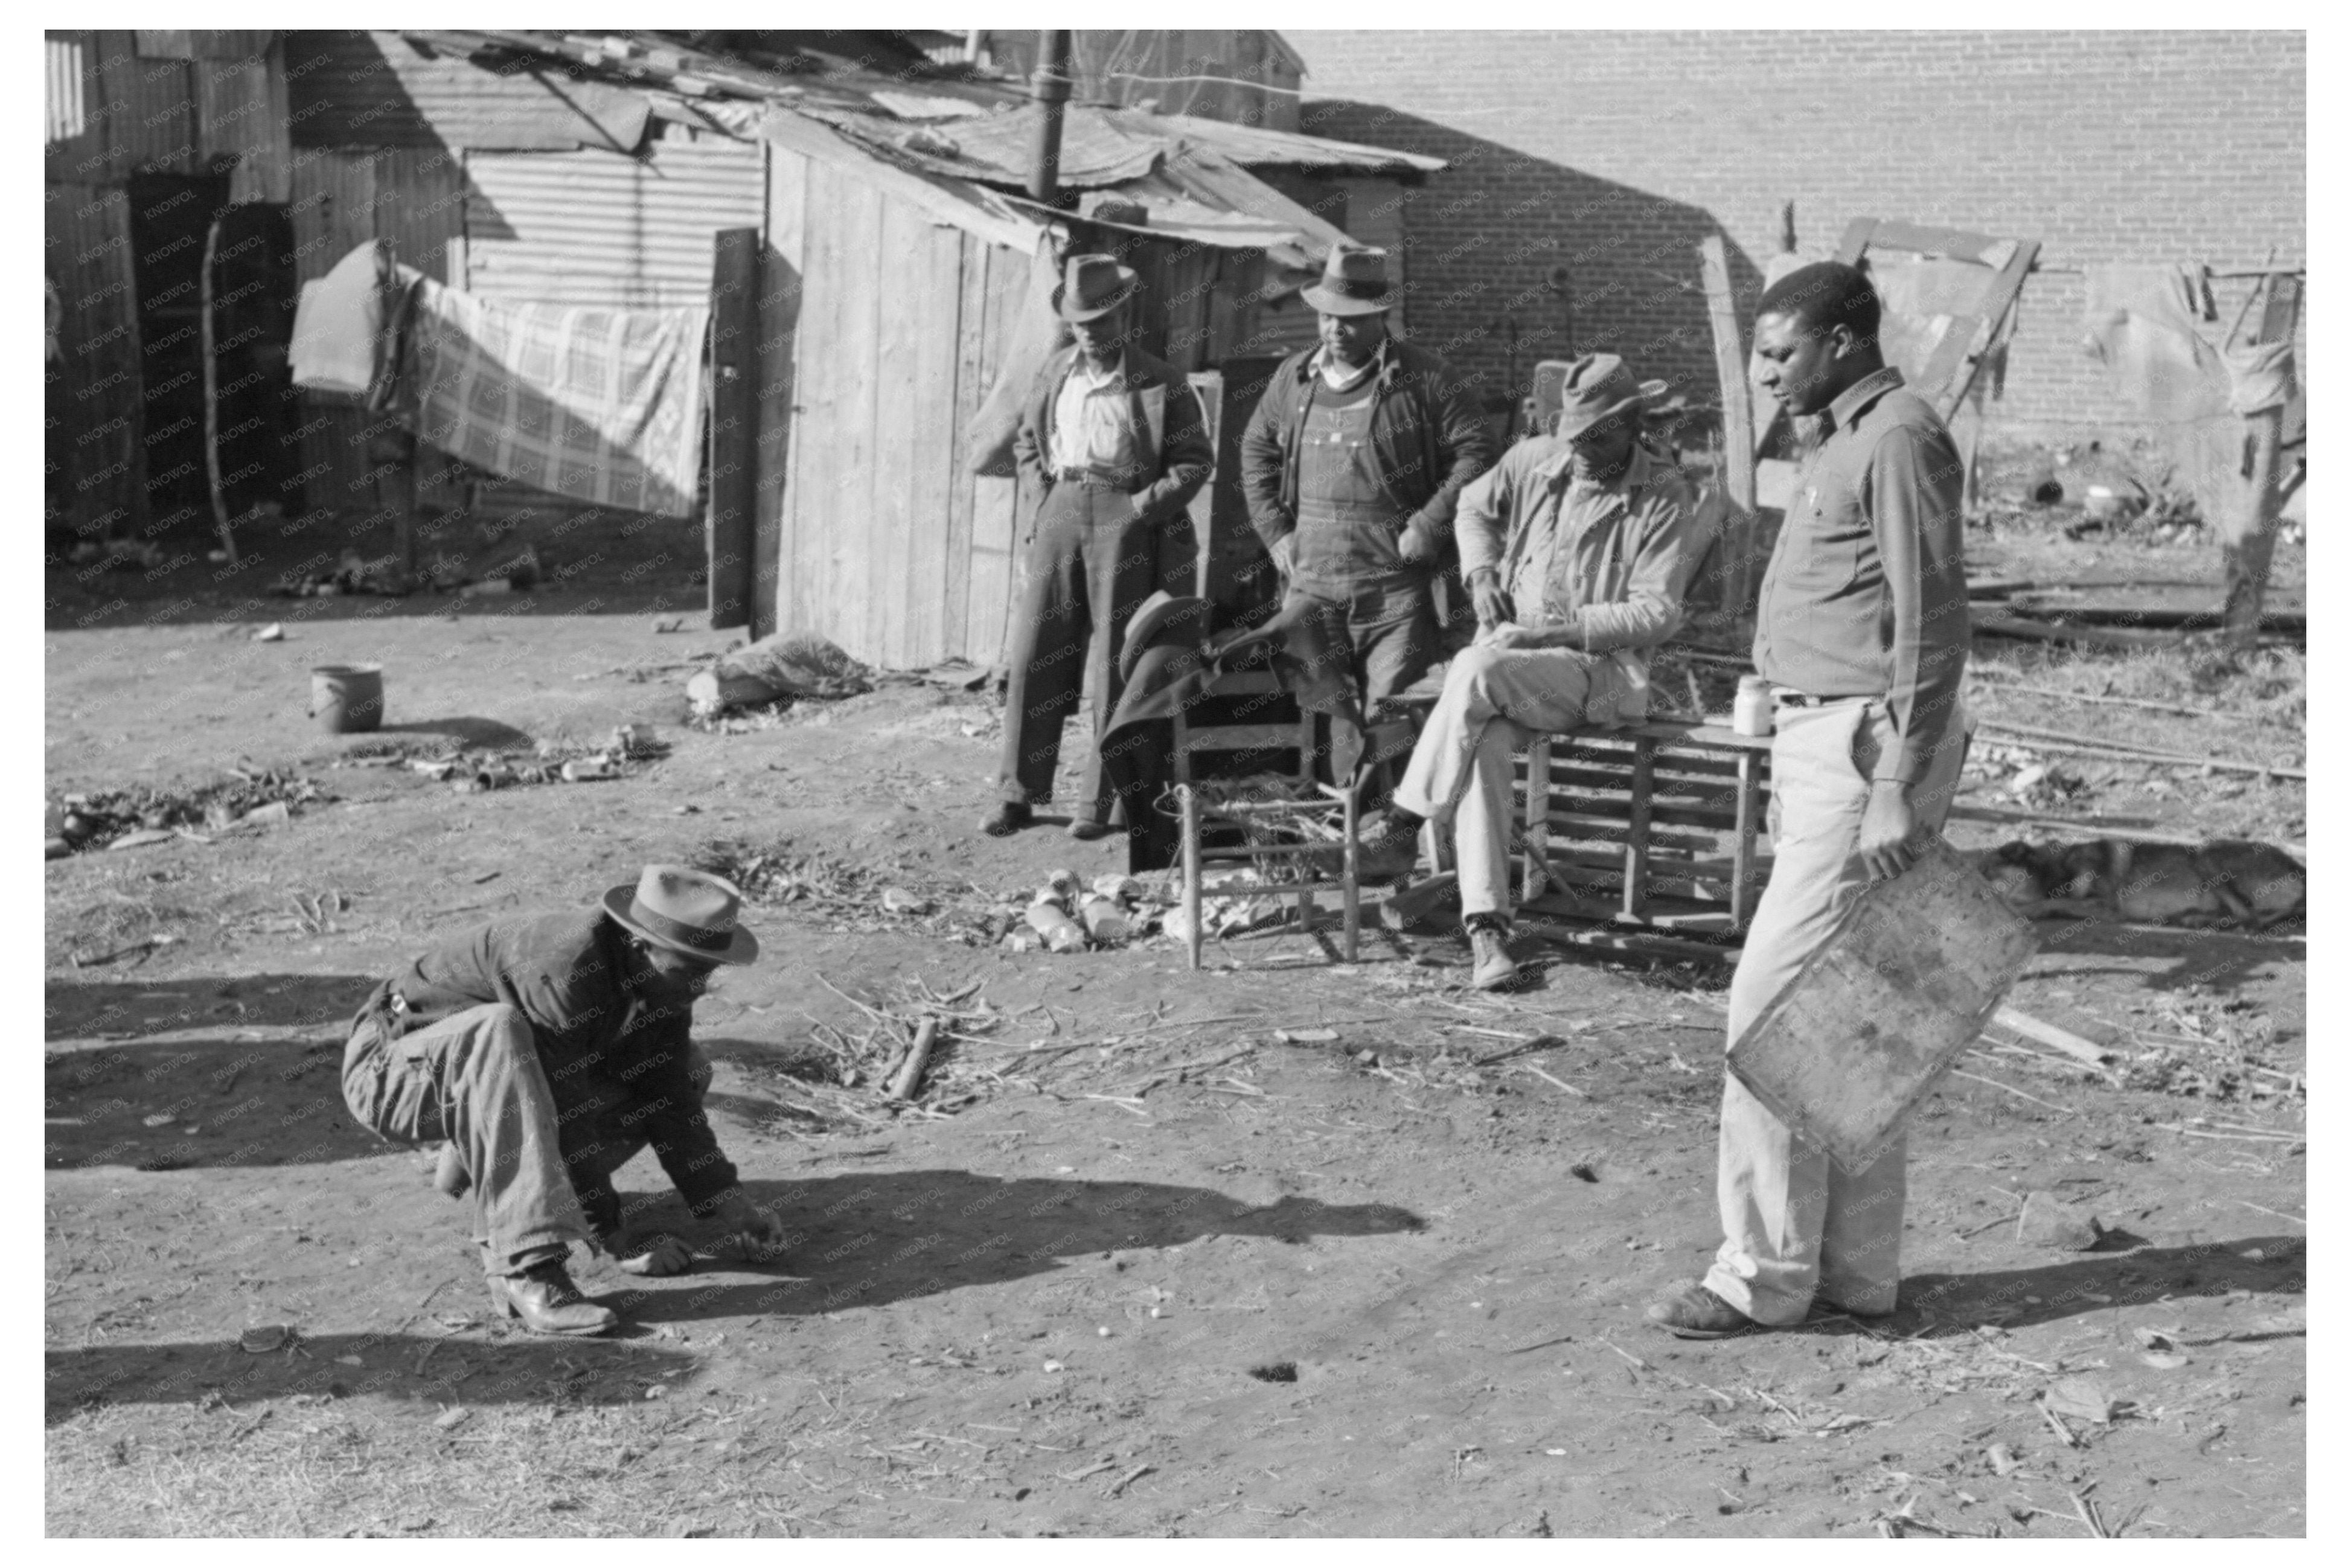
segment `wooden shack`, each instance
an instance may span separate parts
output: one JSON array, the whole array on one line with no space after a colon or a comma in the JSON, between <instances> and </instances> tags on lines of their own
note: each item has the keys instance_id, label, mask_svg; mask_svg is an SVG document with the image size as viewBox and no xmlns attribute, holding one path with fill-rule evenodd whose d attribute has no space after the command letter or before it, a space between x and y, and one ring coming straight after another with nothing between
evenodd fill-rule
<instances>
[{"instance_id":1,"label":"wooden shack","mask_svg":"<svg viewBox=\"0 0 2351 1568\"><path fill-rule=\"evenodd\" d=\"M974 472L967 449L972 418L1000 376L1011 326L1038 304L1036 278L1073 247L1109 247L1143 274L1144 346L1203 380L1228 450L1216 490L1196 507L1219 592L1247 576L1255 556L1228 455L1267 365L1313 340L1314 318L1297 295L1340 236L1394 242L1402 191L1438 161L1251 125L1082 103L1066 111L1061 206L1040 208L1022 196L1038 109L1016 83L968 68L698 48L677 36L359 30L256 35L55 35L50 103L50 274L71 283L67 338L80 358L54 379L78 398L76 483L122 528L143 519L141 464L162 451L140 362L167 333L139 334L130 177L167 168L217 183L163 210L264 206L280 226L284 298L370 239L436 280L498 300L643 308L711 302L714 313L707 565L715 625L813 630L883 666L998 657L1014 591L1018 534L1031 504L1012 478ZM465 521L495 532L579 508L413 447L394 418L288 387L271 483L283 504L375 552L389 523L419 519L423 538ZM144 67L158 50L232 47L248 49L218 72ZM176 82L184 111L141 107Z\"/></svg>"}]
</instances>

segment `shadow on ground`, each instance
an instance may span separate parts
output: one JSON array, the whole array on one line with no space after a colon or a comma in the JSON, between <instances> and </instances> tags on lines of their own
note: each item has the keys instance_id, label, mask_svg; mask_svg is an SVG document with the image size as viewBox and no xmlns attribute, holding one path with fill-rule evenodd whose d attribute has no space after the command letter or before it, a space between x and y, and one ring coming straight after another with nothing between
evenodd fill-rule
<instances>
[{"instance_id":1,"label":"shadow on ground","mask_svg":"<svg viewBox=\"0 0 2351 1568\"><path fill-rule=\"evenodd\" d=\"M1899 1312L1881 1325L1894 1333L1929 1338L1968 1337L1979 1324L1995 1323L2011 1329L2095 1312L2107 1312L2169 1299L2225 1297L2232 1291L2295 1294L2306 1291L2306 1246L2302 1237L2256 1236L2235 1239L2088 1254L2034 1268L1957 1274L1920 1273L1903 1280Z\"/></svg>"},{"instance_id":2,"label":"shadow on ground","mask_svg":"<svg viewBox=\"0 0 2351 1568\"><path fill-rule=\"evenodd\" d=\"M1057 1272L1067 1260L1128 1249L1173 1248L1217 1236L1263 1237L1287 1244L1416 1232L1425 1227L1421 1216L1392 1204L1332 1205L1293 1195L1260 1207L1207 1188L1163 1184L996 1177L964 1170L936 1169L841 1175L798 1182L747 1181L746 1191L781 1215L791 1239L781 1266L716 1264L713 1270L737 1279L681 1280L643 1285L615 1304L643 1322L676 1322L765 1314L797 1316L878 1304ZM635 1233L698 1229L674 1194L624 1195Z\"/></svg>"},{"instance_id":3,"label":"shadow on ground","mask_svg":"<svg viewBox=\"0 0 2351 1568\"><path fill-rule=\"evenodd\" d=\"M109 1405L225 1404L237 1408L303 1395L329 1398L371 1395L445 1405L508 1403L613 1405L641 1402L647 1387L696 1364L693 1357L644 1338L583 1340L534 1339L503 1329L488 1339L429 1333L341 1334L298 1338L290 1347L253 1355L234 1341L143 1345L103 1345L47 1352L45 1373L45 1423L52 1426L78 1410Z\"/></svg>"}]
</instances>

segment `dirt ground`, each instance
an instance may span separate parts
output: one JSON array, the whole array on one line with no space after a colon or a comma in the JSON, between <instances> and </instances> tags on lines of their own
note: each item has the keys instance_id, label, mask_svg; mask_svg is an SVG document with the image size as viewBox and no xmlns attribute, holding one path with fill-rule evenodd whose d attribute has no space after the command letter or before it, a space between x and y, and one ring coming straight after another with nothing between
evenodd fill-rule
<instances>
[{"instance_id":1,"label":"dirt ground","mask_svg":"<svg viewBox=\"0 0 2351 1568\"><path fill-rule=\"evenodd\" d=\"M486 601L309 601L254 613L192 589L129 595L53 570L46 685L48 793L215 782L230 766L292 768L323 789L281 826L75 856L47 866L47 1526L51 1534L1857 1535L2287 1535L2304 1533L2304 946L2296 923L2258 936L2051 922L2012 1005L2117 1050L2111 1076L1987 1042L1918 1113L1899 1314L1699 1345L1644 1330L1642 1304L1702 1269L1717 1238L1711 1187L1725 969L1604 960L1524 942L1534 983L1507 998L1465 991L1458 940L1374 935L1359 967L1295 931L1216 944L1197 976L1165 939L1085 956L1003 953L987 912L1052 868L1121 870L1124 842L978 836L999 732L988 697L910 679L716 734L684 726L680 664L726 634L656 635L650 580ZM538 1342L490 1324L460 1210L431 1188L428 1158L352 1128L335 1084L345 1021L370 985L438 936L509 912L584 903L647 861L764 851L808 870L809 895L753 911L769 958L726 977L698 1010L723 1145L796 1237L780 1265L723 1258L669 1197L652 1213L705 1246L695 1273L658 1282L583 1270L632 1325L611 1342ZM1979 664L2003 678L2194 702L2229 714L2229 742L2300 765L2299 655L2235 668L2169 655L2059 653L1982 640ZM947 1114L898 1113L813 1070L818 1025L849 1036L918 983L998 1019L942 1064L963 1092ZM2300 785L2104 766L2034 811L2301 838ZM671 749L619 781L464 793L369 753L594 742L617 723L650 723ZM309 665L359 658L387 666L386 734L324 737L304 717ZM2010 1218L2034 1189L2106 1233L2085 1253L2020 1242ZM1992 709L2052 728L2144 737L2129 709L2027 707ZM2206 553L2123 547L2133 570L2203 575ZM1969 800L2021 810L1998 757L1978 768ZM649 1157L622 1175L623 1195L660 1199L666 1184ZM931 901L928 914L885 912L884 884Z\"/></svg>"}]
</instances>

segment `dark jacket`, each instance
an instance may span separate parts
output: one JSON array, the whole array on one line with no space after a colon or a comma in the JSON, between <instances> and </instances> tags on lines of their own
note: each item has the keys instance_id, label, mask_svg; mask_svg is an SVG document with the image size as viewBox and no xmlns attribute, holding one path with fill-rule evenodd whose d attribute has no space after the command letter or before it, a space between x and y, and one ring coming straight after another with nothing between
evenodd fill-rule
<instances>
[{"instance_id":1,"label":"dark jacket","mask_svg":"<svg viewBox=\"0 0 2351 1568\"><path fill-rule=\"evenodd\" d=\"M1384 341L1377 354L1378 402L1372 420L1372 439L1385 488L1398 507L1411 515L1405 531L1417 531L1431 547L1450 539L1456 504L1462 489L1492 464L1498 453L1466 380L1455 380L1437 356L1392 338ZM1292 355L1274 370L1240 442L1240 478L1253 528L1269 549L1296 528L1300 443L1318 349Z\"/></svg>"},{"instance_id":2,"label":"dark jacket","mask_svg":"<svg viewBox=\"0 0 2351 1568\"><path fill-rule=\"evenodd\" d=\"M656 1005L622 983L630 969L626 933L600 908L501 920L444 942L375 990L354 1020L354 1029L372 1022L394 1038L477 1006L499 1002L518 1008L530 1023L542 1069L557 1107L560 1152L574 1169L593 1166L593 1152L579 1146L619 1118L642 1130L675 1187L698 1214L737 1182L736 1168L723 1155L689 1074L690 1007ZM409 1010L396 1019L389 1009L389 994L397 988Z\"/></svg>"},{"instance_id":3,"label":"dark jacket","mask_svg":"<svg viewBox=\"0 0 2351 1568\"><path fill-rule=\"evenodd\" d=\"M1199 402L1182 375L1169 365L1130 345L1123 351L1123 370L1132 406L1143 474L1148 480L1133 493L1137 511L1144 521L1164 524L1175 520L1209 476L1215 459ZM1072 344L1052 354L1040 373L1023 408L1013 450L1017 465L1041 501L1054 483L1048 468L1059 396L1080 350Z\"/></svg>"}]
</instances>

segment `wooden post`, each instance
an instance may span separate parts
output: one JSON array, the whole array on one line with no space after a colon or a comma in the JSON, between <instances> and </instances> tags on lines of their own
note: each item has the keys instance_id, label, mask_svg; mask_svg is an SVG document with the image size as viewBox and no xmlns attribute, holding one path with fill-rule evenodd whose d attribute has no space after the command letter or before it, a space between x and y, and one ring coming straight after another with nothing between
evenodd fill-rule
<instances>
[{"instance_id":1,"label":"wooden post","mask_svg":"<svg viewBox=\"0 0 2351 1568\"><path fill-rule=\"evenodd\" d=\"M1754 749L1742 748L1737 758L1737 787L1730 898L1731 925L1733 932L1744 932L1752 905L1750 881L1753 875L1761 790L1761 755Z\"/></svg>"},{"instance_id":2,"label":"wooden post","mask_svg":"<svg viewBox=\"0 0 2351 1568\"><path fill-rule=\"evenodd\" d=\"M758 394L758 308L760 234L756 227L721 229L715 234L711 328L710 476L706 538L709 626L714 630L742 626L754 640L768 632L754 593L756 530Z\"/></svg>"},{"instance_id":3,"label":"wooden post","mask_svg":"<svg viewBox=\"0 0 2351 1568\"><path fill-rule=\"evenodd\" d=\"M1546 735L1538 735L1528 744L1525 779L1520 902L1530 902L1548 892L1543 867L1548 850L1548 829L1552 800L1552 738Z\"/></svg>"},{"instance_id":4,"label":"wooden post","mask_svg":"<svg viewBox=\"0 0 2351 1568\"><path fill-rule=\"evenodd\" d=\"M216 215L208 225L201 264L199 311L205 455L210 502L228 564L237 564L237 553L225 498L219 449L218 367L216 358L216 324L214 319L215 268L221 221Z\"/></svg>"},{"instance_id":5,"label":"wooden post","mask_svg":"<svg viewBox=\"0 0 2351 1568\"><path fill-rule=\"evenodd\" d=\"M1654 762L1656 742L1646 736L1635 737L1621 908L1624 917L1636 921L1646 915L1647 889L1648 838L1654 799Z\"/></svg>"},{"instance_id":6,"label":"wooden post","mask_svg":"<svg viewBox=\"0 0 2351 1568\"><path fill-rule=\"evenodd\" d=\"M1746 618L1756 577L1757 503L1754 427L1747 356L1736 314L1723 238L1717 233L1699 242L1698 249L1710 319L1720 393L1722 440L1718 480L1737 515L1726 523L1727 536L1716 556L1728 573L1721 597L1723 616L1734 627Z\"/></svg>"},{"instance_id":7,"label":"wooden post","mask_svg":"<svg viewBox=\"0 0 2351 1568\"><path fill-rule=\"evenodd\" d=\"M2240 647L2251 647L2257 639L2278 521L2278 464L2283 416L2283 407L2272 407L2245 415L2247 462L2235 490L2233 517L2222 536L2223 629L2226 642Z\"/></svg>"},{"instance_id":8,"label":"wooden post","mask_svg":"<svg viewBox=\"0 0 2351 1568\"><path fill-rule=\"evenodd\" d=\"M1182 904L1186 917L1188 967L1199 969L1202 947L1201 844L1201 816L1198 797L1188 781L1176 785L1181 821L1181 839L1183 878ZM1179 749L1178 759L1180 768L1183 755Z\"/></svg>"},{"instance_id":9,"label":"wooden post","mask_svg":"<svg viewBox=\"0 0 2351 1568\"><path fill-rule=\"evenodd\" d=\"M1718 379L1720 386L1725 455L1721 480L1727 495L1743 512L1751 512L1756 505L1753 444L1739 437L1752 426L1746 351L1736 315L1723 238L1718 234L1708 235L1698 246L1713 336Z\"/></svg>"}]
</instances>

